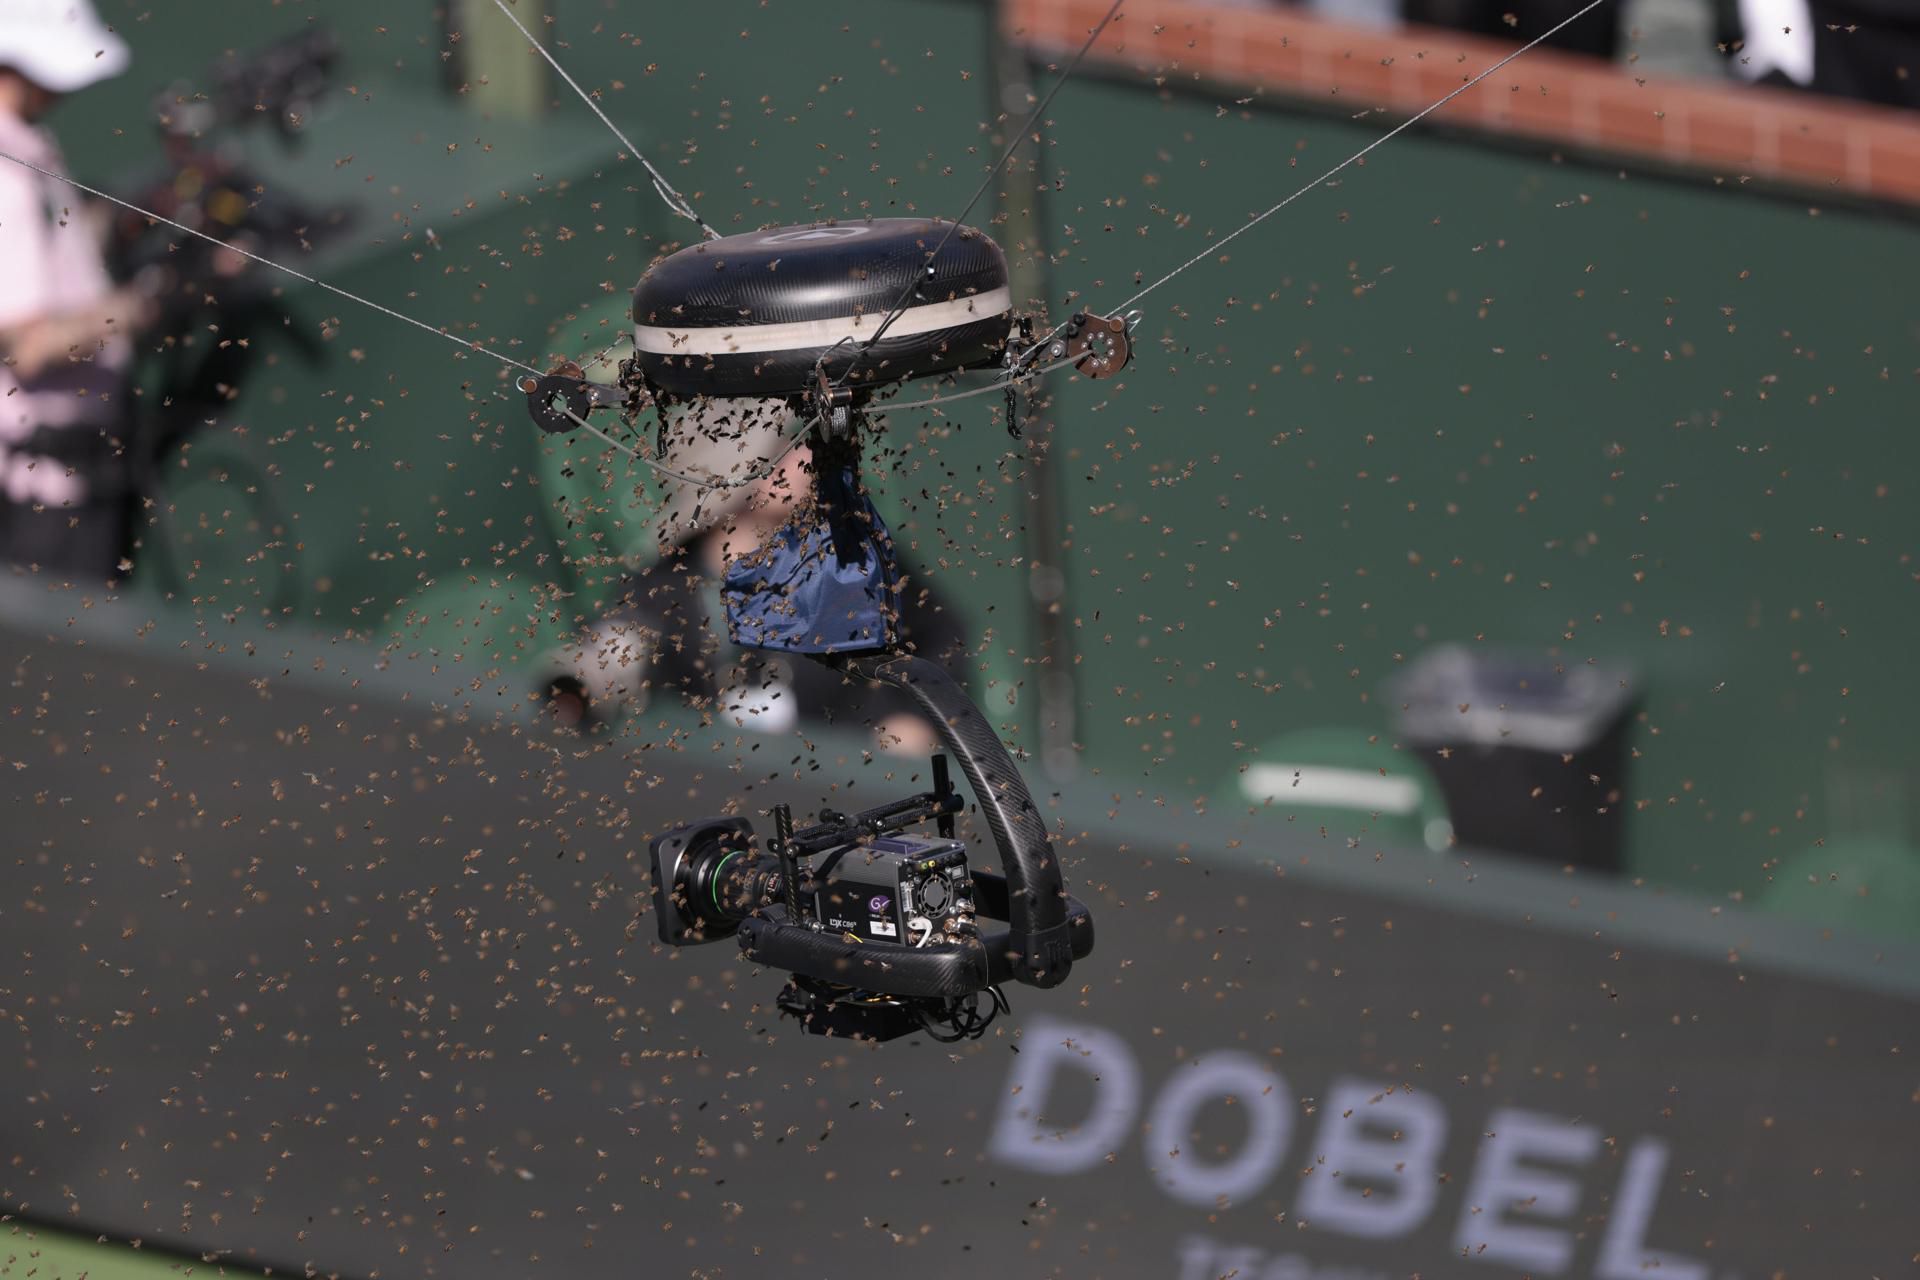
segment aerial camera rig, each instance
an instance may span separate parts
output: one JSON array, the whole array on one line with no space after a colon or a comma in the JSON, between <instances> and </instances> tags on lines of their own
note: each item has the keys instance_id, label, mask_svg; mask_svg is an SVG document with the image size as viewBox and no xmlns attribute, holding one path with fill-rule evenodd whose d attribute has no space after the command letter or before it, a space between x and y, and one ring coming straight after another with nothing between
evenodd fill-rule
<instances>
[{"instance_id":1,"label":"aerial camera rig","mask_svg":"<svg viewBox=\"0 0 1920 1280\"><path fill-rule=\"evenodd\" d=\"M340 234L349 215L346 207L312 207L280 191L249 163L239 140L243 132L268 125L287 150L297 149L320 101L336 87L342 46L331 29L316 25L235 59L224 59L195 83L178 80L153 97L151 108L162 162L128 191L127 206L118 208L109 245L110 266L117 278L129 278L144 270L164 268L172 283L196 303L213 289L223 248L233 246L273 258L285 252L310 252L318 241ZM169 222L184 226L193 238L183 243ZM186 329L186 320L176 315L165 329Z\"/></svg>"},{"instance_id":2,"label":"aerial camera rig","mask_svg":"<svg viewBox=\"0 0 1920 1280\"><path fill-rule=\"evenodd\" d=\"M785 400L811 429L816 528L782 531L788 546L735 561L725 591L729 628L738 644L806 654L854 678L894 687L912 698L946 748L932 760L932 790L850 816L823 809L816 824L797 831L785 805L773 809L774 833L762 845L745 818L706 819L681 826L652 842L654 912L663 943L677 946L735 937L750 960L792 974L777 1003L812 1032L883 1040L920 1032L945 1041L976 1037L1007 1004L1001 983L1056 987L1093 945L1092 915L1068 893L1045 825L1005 744L944 668L900 650L884 604L893 575L890 536L859 484L860 443L877 395L910 380L996 366L1007 386L1010 431L1016 429L1015 386L1048 367L1069 366L1090 379L1117 375L1132 357L1128 320L1082 312L1036 339L1032 318L1014 315L1005 256L991 239L972 228L918 218L767 229L704 241L657 262L633 291L634 349L615 387L590 382L575 363L519 380L534 422L549 433L575 430L596 410L617 409L631 428L649 404L658 411L664 450L673 406L734 399ZM953 820L965 808L948 775L948 755L958 762L996 847L1003 875L971 867ZM863 565L876 611L866 627L806 612L824 576L859 579ZM932 821L934 837L907 832Z\"/></svg>"}]
</instances>

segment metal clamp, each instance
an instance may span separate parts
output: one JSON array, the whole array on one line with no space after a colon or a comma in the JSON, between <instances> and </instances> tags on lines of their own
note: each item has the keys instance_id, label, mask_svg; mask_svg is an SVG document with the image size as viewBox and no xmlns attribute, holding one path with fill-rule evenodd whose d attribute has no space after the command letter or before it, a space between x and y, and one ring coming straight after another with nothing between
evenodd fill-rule
<instances>
[{"instance_id":1,"label":"metal clamp","mask_svg":"<svg viewBox=\"0 0 1920 1280\"><path fill-rule=\"evenodd\" d=\"M575 430L593 409L607 407L620 407L624 399L622 390L588 381L579 365L569 361L561 363L545 376L524 375L517 380L516 387L526 396L529 414L536 426L546 433L561 434Z\"/></svg>"},{"instance_id":2,"label":"metal clamp","mask_svg":"<svg viewBox=\"0 0 1920 1280\"><path fill-rule=\"evenodd\" d=\"M1048 347L1049 360L1071 360L1077 371L1090 379L1099 379L1117 375L1130 363L1133 347L1127 318L1120 316L1101 316L1078 311Z\"/></svg>"},{"instance_id":3,"label":"metal clamp","mask_svg":"<svg viewBox=\"0 0 1920 1280\"><path fill-rule=\"evenodd\" d=\"M1003 376L1006 380L1005 399L1006 430L1011 438L1018 439L1023 433L1023 424L1019 412L1017 380L1024 364L1032 355L1034 329L1033 316L1021 315L1016 319L1002 356Z\"/></svg>"}]
</instances>

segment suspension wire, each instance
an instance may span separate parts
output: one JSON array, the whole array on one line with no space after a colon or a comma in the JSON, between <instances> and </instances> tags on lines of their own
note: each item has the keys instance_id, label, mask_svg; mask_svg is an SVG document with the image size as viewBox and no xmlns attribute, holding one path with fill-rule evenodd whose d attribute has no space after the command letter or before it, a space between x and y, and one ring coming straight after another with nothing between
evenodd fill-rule
<instances>
[{"instance_id":1,"label":"suspension wire","mask_svg":"<svg viewBox=\"0 0 1920 1280\"><path fill-rule=\"evenodd\" d=\"M574 413L563 404L555 404L559 413L633 461L667 479L706 491L732 489L755 483L771 474L802 441L813 424L811 420L801 418L780 449L742 477L727 479L702 479L675 470L655 460L634 444L618 439L587 419ZM881 416L906 410L939 407L989 394L1001 393L1014 386L1037 381L1051 373L1077 363L1072 359L1065 359L1009 377L997 377L982 386L948 395L941 395L913 401L883 403L866 407L863 412L871 416Z\"/></svg>"},{"instance_id":2,"label":"suspension wire","mask_svg":"<svg viewBox=\"0 0 1920 1280\"><path fill-rule=\"evenodd\" d=\"M583 371L602 362L615 348L631 340L628 335L621 333L588 360L579 362L579 366Z\"/></svg>"},{"instance_id":3,"label":"suspension wire","mask_svg":"<svg viewBox=\"0 0 1920 1280\"><path fill-rule=\"evenodd\" d=\"M863 411L870 415L883 415L909 409L942 406L953 402L1001 392L1025 382L1037 381L1048 374L1076 363L1076 359L1070 358L1054 362L1011 377L997 377L983 386L947 395L941 395L919 400L902 402L885 402L868 407Z\"/></svg>"},{"instance_id":4,"label":"suspension wire","mask_svg":"<svg viewBox=\"0 0 1920 1280\"><path fill-rule=\"evenodd\" d=\"M1114 311L1124 311L1193 266L1214 255L1225 245L1285 208L1305 194L1361 160L1371 152L1545 41L1607 0L1590 0L1584 6L1549 29L1469 79L1313 180L1166 274L1119 305Z\"/></svg>"},{"instance_id":5,"label":"suspension wire","mask_svg":"<svg viewBox=\"0 0 1920 1280\"><path fill-rule=\"evenodd\" d=\"M930 270L932 264L1000 173L1022 141L1044 114L1054 98L1071 77L1100 35L1118 14L1125 0L1116 0L1068 63L1059 78L1040 101L1025 123L1013 135L1007 147L988 172L958 216L951 221L942 237L925 261L925 269ZM865 340L855 354L847 369L833 385L837 389L846 385L867 350L879 342L893 322L902 314L908 300L921 285L917 273L903 289L892 308L872 336Z\"/></svg>"},{"instance_id":6,"label":"suspension wire","mask_svg":"<svg viewBox=\"0 0 1920 1280\"><path fill-rule=\"evenodd\" d=\"M58 172L50 170L1 150L0 158L109 202L157 223L163 224L273 269L454 343L466 350L485 355L538 376L543 376L541 370L473 341L462 339L446 331L249 251L124 200Z\"/></svg>"},{"instance_id":7,"label":"suspension wire","mask_svg":"<svg viewBox=\"0 0 1920 1280\"><path fill-rule=\"evenodd\" d=\"M559 413L632 459L668 478L701 488L719 487L708 481L701 481L671 469L648 457L632 444L618 440L586 418L576 414L563 404L556 404Z\"/></svg>"},{"instance_id":8,"label":"suspension wire","mask_svg":"<svg viewBox=\"0 0 1920 1280\"><path fill-rule=\"evenodd\" d=\"M787 439L784 447L761 463L759 467L745 475L734 479L703 479L679 472L651 458L631 443L619 440L564 405L555 405L559 413L639 464L668 479L706 491L736 488L754 483L772 473L782 460L798 446L805 434L804 430L795 430ZM811 427L811 421L801 419L800 428Z\"/></svg>"},{"instance_id":9,"label":"suspension wire","mask_svg":"<svg viewBox=\"0 0 1920 1280\"><path fill-rule=\"evenodd\" d=\"M709 238L719 239L720 233L702 219L688 200L678 192L614 123L598 104L518 18L504 0L493 0L498 8L552 68L594 113L652 178L655 191L674 213L696 223Z\"/></svg>"},{"instance_id":10,"label":"suspension wire","mask_svg":"<svg viewBox=\"0 0 1920 1280\"><path fill-rule=\"evenodd\" d=\"M531 365L198 230L2 150L0 158L125 209L453 343L539 377L545 374ZM1322 174L1127 299L1114 311L1123 311L1358 161L1607 1L1590 0L1582 8L1480 72ZM1116 0L997 161L926 260L930 263L937 257L1105 29L1118 14L1125 0ZM495 0L496 5L653 177L656 191L674 212L695 222L712 238L719 235L659 173L509 9L505 0ZM783 448L747 476L734 480L701 480L667 467L561 405L560 413L620 452L666 478L703 489L735 488L765 478L801 441L804 432L795 431ZM867 412L884 415L910 409L930 408L1006 390L1076 363L1069 359L995 379L982 386L953 394L871 407ZM879 341L920 282L912 280L872 337L866 340L835 387L844 385L866 350ZM1015 366L1026 361L1063 327L1064 323L1026 349ZM617 339L602 350L596 361L619 344Z\"/></svg>"}]
</instances>

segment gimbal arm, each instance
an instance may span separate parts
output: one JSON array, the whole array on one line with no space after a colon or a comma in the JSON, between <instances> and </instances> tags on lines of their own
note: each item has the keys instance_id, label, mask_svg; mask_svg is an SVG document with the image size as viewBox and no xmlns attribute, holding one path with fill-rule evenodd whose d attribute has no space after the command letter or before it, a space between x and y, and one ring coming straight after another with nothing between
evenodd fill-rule
<instances>
[{"instance_id":1,"label":"gimbal arm","mask_svg":"<svg viewBox=\"0 0 1920 1280\"><path fill-rule=\"evenodd\" d=\"M833 661L848 673L900 689L915 700L963 771L1000 853L1007 884L1009 932L1004 935L1004 955L990 958L995 970L1006 964L1013 979L1032 986L1050 987L1066 980L1075 954L1075 928L1091 932L1091 920L1084 910L1070 913L1063 878L1044 823L1008 751L980 711L944 668L918 656L880 653L840 657ZM1077 949L1084 955L1092 940L1088 936Z\"/></svg>"}]
</instances>

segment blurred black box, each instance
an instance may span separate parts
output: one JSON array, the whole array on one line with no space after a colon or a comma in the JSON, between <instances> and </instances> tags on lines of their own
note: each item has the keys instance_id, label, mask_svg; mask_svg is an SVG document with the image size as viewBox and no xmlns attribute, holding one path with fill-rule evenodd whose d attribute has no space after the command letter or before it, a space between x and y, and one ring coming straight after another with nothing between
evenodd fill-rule
<instances>
[{"instance_id":1,"label":"blurred black box","mask_svg":"<svg viewBox=\"0 0 1920 1280\"><path fill-rule=\"evenodd\" d=\"M1420 656L1392 686L1400 742L1430 765L1445 795L1456 837L1462 845L1508 852L1560 864L1617 872L1623 863L1628 728L1640 698L1634 674L1626 666L1583 662L1569 665L1443 645Z\"/></svg>"}]
</instances>

